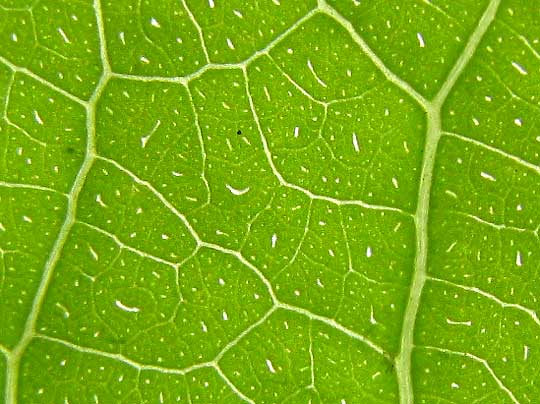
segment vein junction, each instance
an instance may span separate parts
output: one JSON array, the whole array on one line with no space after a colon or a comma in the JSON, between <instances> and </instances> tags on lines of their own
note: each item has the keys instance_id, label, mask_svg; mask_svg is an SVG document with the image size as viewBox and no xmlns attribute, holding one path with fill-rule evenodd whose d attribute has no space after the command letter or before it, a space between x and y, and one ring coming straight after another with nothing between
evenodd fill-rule
<instances>
[{"instance_id":1,"label":"vein junction","mask_svg":"<svg viewBox=\"0 0 540 404\"><path fill-rule=\"evenodd\" d=\"M418 195L417 209L414 216L416 228L416 247L415 268L412 281L409 298L406 309L402 329L400 351L396 359L396 366L400 391L400 404L414 404L413 384L411 368L412 354L414 346L414 327L420 304L422 291L427 278L428 248L428 233L431 187L438 143L442 134L441 123L441 109L448 95L471 58L474 54L482 38L495 16L501 0L492 0L481 18L477 27L470 37L464 49L434 99L424 104L427 114L428 122Z\"/></svg>"}]
</instances>

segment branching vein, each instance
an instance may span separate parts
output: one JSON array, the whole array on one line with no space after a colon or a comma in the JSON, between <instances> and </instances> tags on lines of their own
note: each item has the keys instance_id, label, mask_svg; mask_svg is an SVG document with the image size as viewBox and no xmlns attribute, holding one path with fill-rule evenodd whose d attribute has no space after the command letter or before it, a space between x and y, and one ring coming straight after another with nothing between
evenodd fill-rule
<instances>
[{"instance_id":1,"label":"branching vein","mask_svg":"<svg viewBox=\"0 0 540 404\"><path fill-rule=\"evenodd\" d=\"M414 404L413 387L411 369L412 353L414 345L414 327L427 274L428 236L428 226L432 180L438 144L442 134L441 123L441 108L446 98L475 52L481 40L494 18L501 0L491 0L474 31L471 35L466 45L433 101L423 104L427 113L427 129L418 195L417 208L415 214L416 238L416 246L415 267L408 301L405 311L401 335L400 350L396 360L396 365L400 394L400 404Z\"/></svg>"}]
</instances>

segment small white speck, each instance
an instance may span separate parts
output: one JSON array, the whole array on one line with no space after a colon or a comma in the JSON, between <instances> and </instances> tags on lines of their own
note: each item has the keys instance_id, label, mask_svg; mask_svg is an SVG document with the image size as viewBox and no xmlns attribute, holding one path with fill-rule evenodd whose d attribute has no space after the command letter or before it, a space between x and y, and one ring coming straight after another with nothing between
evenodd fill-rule
<instances>
[{"instance_id":1,"label":"small white speck","mask_svg":"<svg viewBox=\"0 0 540 404\"><path fill-rule=\"evenodd\" d=\"M357 136L355 132L353 132L352 137L352 141L354 149L357 153L360 152L360 147L358 141Z\"/></svg>"},{"instance_id":2,"label":"small white speck","mask_svg":"<svg viewBox=\"0 0 540 404\"><path fill-rule=\"evenodd\" d=\"M243 14L239 11L237 10L233 10L234 15L235 15L239 18L243 18Z\"/></svg>"},{"instance_id":3,"label":"small white speck","mask_svg":"<svg viewBox=\"0 0 540 404\"><path fill-rule=\"evenodd\" d=\"M234 44L230 38L226 38L227 46L232 50L236 49L235 48Z\"/></svg>"},{"instance_id":4,"label":"small white speck","mask_svg":"<svg viewBox=\"0 0 540 404\"><path fill-rule=\"evenodd\" d=\"M149 64L150 63L149 59L144 56L142 56L138 59L140 59L140 61L146 64Z\"/></svg>"},{"instance_id":5,"label":"small white speck","mask_svg":"<svg viewBox=\"0 0 540 404\"><path fill-rule=\"evenodd\" d=\"M62 314L64 318L68 318L70 317L70 313L67 308L63 305L61 303L57 302L56 304L55 302L55 306L59 308L62 312Z\"/></svg>"},{"instance_id":6,"label":"small white speck","mask_svg":"<svg viewBox=\"0 0 540 404\"><path fill-rule=\"evenodd\" d=\"M214 8L215 6L215 4L213 0L208 0L208 3L210 8Z\"/></svg>"},{"instance_id":7,"label":"small white speck","mask_svg":"<svg viewBox=\"0 0 540 404\"><path fill-rule=\"evenodd\" d=\"M527 75L528 73L526 69L522 66L516 62L512 61L511 63L514 68L521 74L523 75Z\"/></svg>"},{"instance_id":8,"label":"small white speck","mask_svg":"<svg viewBox=\"0 0 540 404\"><path fill-rule=\"evenodd\" d=\"M60 26L57 30L64 41L66 43L71 43L70 39L68 38L66 34Z\"/></svg>"},{"instance_id":9,"label":"small white speck","mask_svg":"<svg viewBox=\"0 0 540 404\"><path fill-rule=\"evenodd\" d=\"M223 311L222 313L222 317L224 321L227 321L228 319L228 315L226 311Z\"/></svg>"},{"instance_id":10,"label":"small white speck","mask_svg":"<svg viewBox=\"0 0 540 404\"><path fill-rule=\"evenodd\" d=\"M481 172L480 174L482 178L488 179L488 180L492 181L496 181L496 178L490 174L485 172Z\"/></svg>"},{"instance_id":11,"label":"small white speck","mask_svg":"<svg viewBox=\"0 0 540 404\"><path fill-rule=\"evenodd\" d=\"M448 324L453 325L461 325L470 326L472 325L472 321L455 321L448 318L447 317L446 321Z\"/></svg>"},{"instance_id":12,"label":"small white speck","mask_svg":"<svg viewBox=\"0 0 540 404\"><path fill-rule=\"evenodd\" d=\"M115 303L118 308L127 312L136 313L140 311L141 310L137 307L131 307L124 305L121 301L117 300L115 300Z\"/></svg>"},{"instance_id":13,"label":"small white speck","mask_svg":"<svg viewBox=\"0 0 540 404\"><path fill-rule=\"evenodd\" d=\"M161 121L158 119L148 134L140 138L141 142L141 147L144 148L145 148L148 142L152 136L160 126L161 125Z\"/></svg>"},{"instance_id":14,"label":"small white speck","mask_svg":"<svg viewBox=\"0 0 540 404\"><path fill-rule=\"evenodd\" d=\"M399 188L399 184L398 180L394 177L392 179L392 183L393 185L396 189Z\"/></svg>"},{"instance_id":15,"label":"small white speck","mask_svg":"<svg viewBox=\"0 0 540 404\"><path fill-rule=\"evenodd\" d=\"M237 189L228 184L225 184L226 188L234 195L236 196L240 196L245 194L250 191L250 187L247 187L243 189Z\"/></svg>"},{"instance_id":16,"label":"small white speck","mask_svg":"<svg viewBox=\"0 0 540 404\"><path fill-rule=\"evenodd\" d=\"M453 389L458 389L460 387L457 383L453 382L452 381L451 386Z\"/></svg>"},{"instance_id":17,"label":"small white speck","mask_svg":"<svg viewBox=\"0 0 540 404\"><path fill-rule=\"evenodd\" d=\"M278 238L276 234L274 233L271 238L271 244L272 248L276 248L275 247L277 243Z\"/></svg>"},{"instance_id":18,"label":"small white speck","mask_svg":"<svg viewBox=\"0 0 540 404\"><path fill-rule=\"evenodd\" d=\"M410 153L410 149L409 149L407 141L403 141L403 146L406 153L408 154Z\"/></svg>"},{"instance_id":19,"label":"small white speck","mask_svg":"<svg viewBox=\"0 0 540 404\"><path fill-rule=\"evenodd\" d=\"M267 87L265 86L263 86L263 90L265 94L267 100L270 101L271 101L271 96L269 92Z\"/></svg>"},{"instance_id":20,"label":"small white speck","mask_svg":"<svg viewBox=\"0 0 540 404\"><path fill-rule=\"evenodd\" d=\"M34 110L33 112L35 121L39 124L41 125L45 124L44 123L37 110Z\"/></svg>"},{"instance_id":21,"label":"small white speck","mask_svg":"<svg viewBox=\"0 0 540 404\"><path fill-rule=\"evenodd\" d=\"M101 195L102 194L97 194L95 199L98 204L102 207L107 207L107 206L103 201Z\"/></svg>"},{"instance_id":22,"label":"small white speck","mask_svg":"<svg viewBox=\"0 0 540 404\"><path fill-rule=\"evenodd\" d=\"M268 359L266 359L266 364L268 368L268 369L270 372L275 374L276 372L275 368L273 366L272 362Z\"/></svg>"},{"instance_id":23,"label":"small white speck","mask_svg":"<svg viewBox=\"0 0 540 404\"><path fill-rule=\"evenodd\" d=\"M372 257L372 249L369 245L366 250L366 257L368 257L368 258Z\"/></svg>"},{"instance_id":24,"label":"small white speck","mask_svg":"<svg viewBox=\"0 0 540 404\"><path fill-rule=\"evenodd\" d=\"M516 118L515 120L514 118L514 124L519 127L523 126L522 125L522 120L520 118Z\"/></svg>"},{"instance_id":25,"label":"small white speck","mask_svg":"<svg viewBox=\"0 0 540 404\"><path fill-rule=\"evenodd\" d=\"M154 18L152 17L150 21L150 23L153 27L160 28L161 26L159 22Z\"/></svg>"},{"instance_id":26,"label":"small white speck","mask_svg":"<svg viewBox=\"0 0 540 404\"><path fill-rule=\"evenodd\" d=\"M97 252L94 250L92 246L89 246L89 251L92 256L94 260L98 261L99 260L99 256Z\"/></svg>"},{"instance_id":27,"label":"small white speck","mask_svg":"<svg viewBox=\"0 0 540 404\"><path fill-rule=\"evenodd\" d=\"M457 199L457 194L454 192L450 190L445 190L445 194L446 194L455 199Z\"/></svg>"},{"instance_id":28,"label":"small white speck","mask_svg":"<svg viewBox=\"0 0 540 404\"><path fill-rule=\"evenodd\" d=\"M418 33L416 34L419 44L420 47L423 48L425 47L425 42L423 37L421 33Z\"/></svg>"},{"instance_id":29,"label":"small white speck","mask_svg":"<svg viewBox=\"0 0 540 404\"><path fill-rule=\"evenodd\" d=\"M518 267L521 267L523 265L521 252L517 250L515 262Z\"/></svg>"},{"instance_id":30,"label":"small white speck","mask_svg":"<svg viewBox=\"0 0 540 404\"><path fill-rule=\"evenodd\" d=\"M370 323L374 325L378 323L377 322L374 316L374 310L372 305L370 308Z\"/></svg>"},{"instance_id":31,"label":"small white speck","mask_svg":"<svg viewBox=\"0 0 540 404\"><path fill-rule=\"evenodd\" d=\"M11 36L12 41L14 42L18 42L18 37L16 33L12 33Z\"/></svg>"},{"instance_id":32,"label":"small white speck","mask_svg":"<svg viewBox=\"0 0 540 404\"><path fill-rule=\"evenodd\" d=\"M299 128L297 125L294 129L294 137L297 138L298 138L299 134Z\"/></svg>"}]
</instances>

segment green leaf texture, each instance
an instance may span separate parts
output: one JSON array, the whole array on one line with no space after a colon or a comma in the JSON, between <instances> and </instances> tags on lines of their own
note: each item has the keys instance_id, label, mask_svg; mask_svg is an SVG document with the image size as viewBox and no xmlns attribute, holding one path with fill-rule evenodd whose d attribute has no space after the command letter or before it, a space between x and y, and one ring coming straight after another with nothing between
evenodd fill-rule
<instances>
[{"instance_id":1,"label":"green leaf texture","mask_svg":"<svg viewBox=\"0 0 540 404\"><path fill-rule=\"evenodd\" d=\"M0 393L6 404L151 403L220 404L457 404L540 403L540 242L540 4L535 0L371 0L0 0Z\"/></svg>"}]
</instances>

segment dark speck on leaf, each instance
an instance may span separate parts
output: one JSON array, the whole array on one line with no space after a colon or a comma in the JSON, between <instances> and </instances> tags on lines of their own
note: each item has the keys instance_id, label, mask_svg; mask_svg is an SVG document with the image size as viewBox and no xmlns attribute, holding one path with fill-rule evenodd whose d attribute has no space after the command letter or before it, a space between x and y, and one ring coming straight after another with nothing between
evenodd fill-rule
<instances>
[{"instance_id":1,"label":"dark speck on leaf","mask_svg":"<svg viewBox=\"0 0 540 404\"><path fill-rule=\"evenodd\" d=\"M66 150L67 153L69 154L73 154L75 151L76 150L72 147L68 147Z\"/></svg>"},{"instance_id":2,"label":"dark speck on leaf","mask_svg":"<svg viewBox=\"0 0 540 404\"><path fill-rule=\"evenodd\" d=\"M242 133L242 132L239 128L236 133L238 134L236 135L241 135Z\"/></svg>"}]
</instances>

